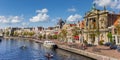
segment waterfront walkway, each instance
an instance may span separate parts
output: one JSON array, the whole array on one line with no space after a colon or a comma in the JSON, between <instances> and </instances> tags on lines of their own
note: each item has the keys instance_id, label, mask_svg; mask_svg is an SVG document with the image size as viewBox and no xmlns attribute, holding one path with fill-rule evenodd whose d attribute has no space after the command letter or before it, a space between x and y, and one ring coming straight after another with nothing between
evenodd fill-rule
<instances>
[{"instance_id":1,"label":"waterfront walkway","mask_svg":"<svg viewBox=\"0 0 120 60\"><path fill-rule=\"evenodd\" d=\"M90 52L90 53L93 53L98 55L101 55L106 57L111 57L106 59L102 59L102 60L116 60L117 59L117 60L120 60L120 52L118 52L117 50L113 50L108 47L104 46L101 45L101 46L99 45L98 46L87 47L87 49L80 49L80 47L82 44L78 43L77 45L76 43L65 43L65 42L61 42L57 40L53 40L56 43L61 45L65 45L66 47L74 48L79 50L85 51L85 52ZM110 59L111 58L111 59Z\"/></svg>"}]
</instances>

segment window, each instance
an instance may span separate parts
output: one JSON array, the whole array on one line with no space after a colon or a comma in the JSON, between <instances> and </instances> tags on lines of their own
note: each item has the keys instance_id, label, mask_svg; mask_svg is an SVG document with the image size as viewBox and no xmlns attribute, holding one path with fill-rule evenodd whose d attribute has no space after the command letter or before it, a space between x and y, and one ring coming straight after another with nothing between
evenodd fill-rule
<instances>
[{"instance_id":1,"label":"window","mask_svg":"<svg viewBox=\"0 0 120 60\"><path fill-rule=\"evenodd\" d=\"M118 39L118 43L120 43L120 36L116 37L118 38L117 41Z\"/></svg>"},{"instance_id":2,"label":"window","mask_svg":"<svg viewBox=\"0 0 120 60\"><path fill-rule=\"evenodd\" d=\"M90 18L90 23L89 21L90 25L90 29L95 29L96 27L96 22L95 18Z\"/></svg>"},{"instance_id":3,"label":"window","mask_svg":"<svg viewBox=\"0 0 120 60\"><path fill-rule=\"evenodd\" d=\"M117 29L114 29L114 33L117 34Z\"/></svg>"},{"instance_id":4,"label":"window","mask_svg":"<svg viewBox=\"0 0 120 60\"><path fill-rule=\"evenodd\" d=\"M95 18L94 20L93 18L93 22L96 22Z\"/></svg>"},{"instance_id":5,"label":"window","mask_svg":"<svg viewBox=\"0 0 120 60\"><path fill-rule=\"evenodd\" d=\"M115 36L112 36L112 40L115 41Z\"/></svg>"}]
</instances>

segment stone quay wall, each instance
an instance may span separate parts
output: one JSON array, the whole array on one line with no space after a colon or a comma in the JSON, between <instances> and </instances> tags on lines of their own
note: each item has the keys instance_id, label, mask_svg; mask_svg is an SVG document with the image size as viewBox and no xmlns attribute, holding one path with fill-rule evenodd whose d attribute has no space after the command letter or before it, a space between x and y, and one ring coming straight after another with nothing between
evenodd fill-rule
<instances>
[{"instance_id":1,"label":"stone quay wall","mask_svg":"<svg viewBox=\"0 0 120 60\"><path fill-rule=\"evenodd\" d=\"M100 55L93 53L82 50L69 47L62 45L58 45L58 48L61 49L72 52L78 54L88 57L99 60L120 60L115 58L114 58L102 55Z\"/></svg>"}]
</instances>

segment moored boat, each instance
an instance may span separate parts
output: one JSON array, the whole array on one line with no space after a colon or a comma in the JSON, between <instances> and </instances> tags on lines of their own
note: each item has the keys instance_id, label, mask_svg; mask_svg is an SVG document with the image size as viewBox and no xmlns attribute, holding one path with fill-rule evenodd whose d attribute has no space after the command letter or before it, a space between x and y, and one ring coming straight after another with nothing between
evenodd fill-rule
<instances>
[{"instance_id":1,"label":"moored boat","mask_svg":"<svg viewBox=\"0 0 120 60\"><path fill-rule=\"evenodd\" d=\"M54 48L53 49L57 48L57 45L52 41L44 41L43 46L50 48Z\"/></svg>"},{"instance_id":2,"label":"moored boat","mask_svg":"<svg viewBox=\"0 0 120 60\"><path fill-rule=\"evenodd\" d=\"M53 58L53 55L49 53L48 53L44 56L47 57L49 60L49 58Z\"/></svg>"},{"instance_id":3,"label":"moored boat","mask_svg":"<svg viewBox=\"0 0 120 60\"><path fill-rule=\"evenodd\" d=\"M27 47L24 45L19 48L23 49L26 49Z\"/></svg>"},{"instance_id":4,"label":"moored boat","mask_svg":"<svg viewBox=\"0 0 120 60\"><path fill-rule=\"evenodd\" d=\"M2 42L2 39L0 39L0 42Z\"/></svg>"}]
</instances>

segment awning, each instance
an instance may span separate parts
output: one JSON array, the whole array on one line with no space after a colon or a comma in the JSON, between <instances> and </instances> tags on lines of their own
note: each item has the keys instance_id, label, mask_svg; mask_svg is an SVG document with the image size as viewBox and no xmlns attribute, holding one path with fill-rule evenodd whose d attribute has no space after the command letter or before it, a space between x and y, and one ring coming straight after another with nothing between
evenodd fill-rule
<instances>
[{"instance_id":1,"label":"awning","mask_svg":"<svg viewBox=\"0 0 120 60\"><path fill-rule=\"evenodd\" d=\"M53 33L57 35L58 33L59 32L55 32Z\"/></svg>"},{"instance_id":2,"label":"awning","mask_svg":"<svg viewBox=\"0 0 120 60\"><path fill-rule=\"evenodd\" d=\"M76 40L79 40L79 36L74 36L75 41Z\"/></svg>"}]
</instances>

